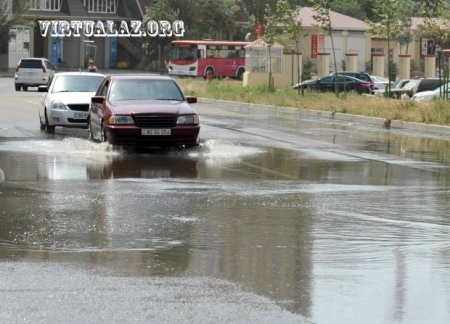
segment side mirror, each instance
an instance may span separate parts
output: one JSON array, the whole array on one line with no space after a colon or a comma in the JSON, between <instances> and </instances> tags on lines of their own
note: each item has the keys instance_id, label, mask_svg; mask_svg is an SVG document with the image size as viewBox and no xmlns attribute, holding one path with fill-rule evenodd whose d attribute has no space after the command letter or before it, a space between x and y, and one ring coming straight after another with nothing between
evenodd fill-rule
<instances>
[{"instance_id":1,"label":"side mirror","mask_svg":"<svg viewBox=\"0 0 450 324\"><path fill-rule=\"evenodd\" d=\"M91 98L91 103L95 103L102 104L104 102L105 98L104 96L95 96Z\"/></svg>"},{"instance_id":2,"label":"side mirror","mask_svg":"<svg viewBox=\"0 0 450 324\"><path fill-rule=\"evenodd\" d=\"M191 104L196 103L197 103L197 97L187 96L186 99L187 102Z\"/></svg>"},{"instance_id":3,"label":"side mirror","mask_svg":"<svg viewBox=\"0 0 450 324\"><path fill-rule=\"evenodd\" d=\"M42 85L38 87L38 92L48 92L48 87L44 85Z\"/></svg>"}]
</instances>

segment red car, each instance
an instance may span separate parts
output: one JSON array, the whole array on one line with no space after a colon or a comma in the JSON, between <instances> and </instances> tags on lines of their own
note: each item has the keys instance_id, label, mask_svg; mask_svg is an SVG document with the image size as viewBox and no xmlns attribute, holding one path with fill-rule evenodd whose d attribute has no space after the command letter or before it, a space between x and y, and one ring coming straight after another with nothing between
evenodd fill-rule
<instances>
[{"instance_id":1,"label":"red car","mask_svg":"<svg viewBox=\"0 0 450 324\"><path fill-rule=\"evenodd\" d=\"M166 147L179 146L190 147L199 146L200 121L197 114L190 104L198 102L196 97L186 97L174 79L168 76L154 75L113 75L107 77L100 86L95 96L91 98L88 119L88 128L89 138L94 141L107 142L114 145Z\"/></svg>"}]
</instances>

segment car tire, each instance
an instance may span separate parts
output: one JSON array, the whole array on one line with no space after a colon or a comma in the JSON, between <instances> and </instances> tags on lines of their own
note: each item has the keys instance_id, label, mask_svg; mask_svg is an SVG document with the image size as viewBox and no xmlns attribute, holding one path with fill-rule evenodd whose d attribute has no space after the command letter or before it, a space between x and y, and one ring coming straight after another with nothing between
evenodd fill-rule
<instances>
[{"instance_id":1,"label":"car tire","mask_svg":"<svg viewBox=\"0 0 450 324\"><path fill-rule=\"evenodd\" d=\"M351 90L350 88L348 92L352 94L358 94L358 92L355 88L351 88Z\"/></svg>"},{"instance_id":2,"label":"car tire","mask_svg":"<svg viewBox=\"0 0 450 324\"><path fill-rule=\"evenodd\" d=\"M27 91L28 90L28 86L24 86L24 84L22 87L23 91Z\"/></svg>"},{"instance_id":3,"label":"car tire","mask_svg":"<svg viewBox=\"0 0 450 324\"><path fill-rule=\"evenodd\" d=\"M88 121L88 138L89 140L94 142L95 140L94 133L93 135L91 123L90 118Z\"/></svg>"},{"instance_id":4,"label":"car tire","mask_svg":"<svg viewBox=\"0 0 450 324\"><path fill-rule=\"evenodd\" d=\"M101 123L100 138L100 142L102 142L102 143L107 141L106 130L105 132L104 126L104 122Z\"/></svg>"},{"instance_id":5,"label":"car tire","mask_svg":"<svg viewBox=\"0 0 450 324\"><path fill-rule=\"evenodd\" d=\"M39 118L40 130L43 131L46 129L46 125L42 123L40 115L39 114Z\"/></svg>"},{"instance_id":6,"label":"car tire","mask_svg":"<svg viewBox=\"0 0 450 324\"><path fill-rule=\"evenodd\" d=\"M17 91L21 91L21 85L19 84L15 84L15 90Z\"/></svg>"},{"instance_id":7,"label":"car tire","mask_svg":"<svg viewBox=\"0 0 450 324\"><path fill-rule=\"evenodd\" d=\"M48 120L47 114L45 111L45 129L47 134L54 134L55 132L55 126L50 126Z\"/></svg>"}]
</instances>

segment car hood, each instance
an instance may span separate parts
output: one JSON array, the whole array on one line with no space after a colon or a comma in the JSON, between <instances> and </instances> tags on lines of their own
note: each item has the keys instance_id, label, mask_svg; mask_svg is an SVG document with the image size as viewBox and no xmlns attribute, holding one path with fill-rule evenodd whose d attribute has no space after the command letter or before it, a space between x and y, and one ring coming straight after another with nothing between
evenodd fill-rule
<instances>
[{"instance_id":1,"label":"car hood","mask_svg":"<svg viewBox=\"0 0 450 324\"><path fill-rule=\"evenodd\" d=\"M114 114L131 114L154 113L181 114L186 114L195 113L192 107L188 103L183 101L155 100L124 100L122 101L110 101L110 107Z\"/></svg>"},{"instance_id":2,"label":"car hood","mask_svg":"<svg viewBox=\"0 0 450 324\"><path fill-rule=\"evenodd\" d=\"M95 96L95 92L60 92L58 93L50 93L49 95L49 99L59 101L65 104L90 104L91 100L91 97Z\"/></svg>"}]
</instances>

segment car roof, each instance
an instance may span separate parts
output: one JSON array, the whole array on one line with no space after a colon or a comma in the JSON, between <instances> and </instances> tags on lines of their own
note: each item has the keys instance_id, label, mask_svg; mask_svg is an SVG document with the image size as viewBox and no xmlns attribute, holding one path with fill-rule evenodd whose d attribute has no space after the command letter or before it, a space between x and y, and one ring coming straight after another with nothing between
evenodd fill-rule
<instances>
[{"instance_id":1,"label":"car roof","mask_svg":"<svg viewBox=\"0 0 450 324\"><path fill-rule=\"evenodd\" d=\"M56 76L65 76L78 75L89 76L93 77L98 76L106 77L106 76L100 73L84 72L59 72L54 75Z\"/></svg>"},{"instance_id":2,"label":"car roof","mask_svg":"<svg viewBox=\"0 0 450 324\"><path fill-rule=\"evenodd\" d=\"M125 75L121 75L117 74L117 75L112 74L114 75L109 75L105 78L115 80L165 80L170 80L174 81L174 79L170 76L165 75L149 74L135 74L129 75L131 74Z\"/></svg>"},{"instance_id":3,"label":"car roof","mask_svg":"<svg viewBox=\"0 0 450 324\"><path fill-rule=\"evenodd\" d=\"M22 61L27 60L45 60L49 61L48 60L47 58L37 58L34 57L30 58L23 58L19 59Z\"/></svg>"}]
</instances>

